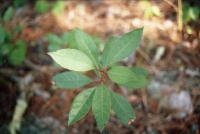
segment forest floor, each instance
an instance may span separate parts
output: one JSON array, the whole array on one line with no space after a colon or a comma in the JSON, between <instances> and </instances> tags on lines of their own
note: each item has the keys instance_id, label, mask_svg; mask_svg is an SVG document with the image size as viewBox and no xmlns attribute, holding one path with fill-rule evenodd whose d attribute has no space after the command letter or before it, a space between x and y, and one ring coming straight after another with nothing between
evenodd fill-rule
<instances>
[{"instance_id":1,"label":"forest floor","mask_svg":"<svg viewBox=\"0 0 200 134\"><path fill-rule=\"evenodd\" d=\"M160 133L165 134L196 134L200 133L200 37L199 28L200 20L192 25L193 31L189 35L185 30L179 31L176 18L177 13L172 5L166 2L157 2L151 3L160 9L162 15L145 18L143 14L145 9L141 2L129 1L117 1L113 0L107 1L96 0L94 1L70 1L66 2L65 9L61 14L56 16L49 12L42 14L35 13L31 4L17 9L16 13L12 21L6 27L11 27L18 23L23 25L24 29L17 37L26 40L28 48L28 52L24 64L17 67L6 65L0 68L1 93L0 94L0 134L6 134L6 128L12 119L17 101L20 97L25 96L27 105L22 121L21 128L19 133L24 134L28 133L35 134L60 134L64 133L75 134L99 134L94 118L90 112L86 118L69 127L67 125L68 114L73 98L80 90L70 91L62 89L57 90L52 83L52 76L63 69L53 66L50 58L47 54L48 48L48 43L45 39L45 35L52 33L59 35L74 28L79 27L88 33L99 37L105 40L112 35L119 35L127 32L135 28L144 27L144 35L139 49L126 60L123 62L129 66L141 66L145 68L149 71L150 85L144 89L128 91L120 87L115 88L128 98L135 110L137 118L130 126L124 126L112 115L103 133L120 134L156 134ZM13 77L17 81L12 81Z\"/></svg>"}]
</instances>

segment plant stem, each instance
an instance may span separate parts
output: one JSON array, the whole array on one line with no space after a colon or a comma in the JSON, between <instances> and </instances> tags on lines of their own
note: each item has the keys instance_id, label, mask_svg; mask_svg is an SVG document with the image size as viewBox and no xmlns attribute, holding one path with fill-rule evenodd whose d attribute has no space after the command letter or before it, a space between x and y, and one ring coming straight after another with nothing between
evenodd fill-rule
<instances>
[{"instance_id":1,"label":"plant stem","mask_svg":"<svg viewBox=\"0 0 200 134\"><path fill-rule=\"evenodd\" d=\"M182 31L183 27L182 14L182 0L178 0L178 30L181 31Z\"/></svg>"}]
</instances>

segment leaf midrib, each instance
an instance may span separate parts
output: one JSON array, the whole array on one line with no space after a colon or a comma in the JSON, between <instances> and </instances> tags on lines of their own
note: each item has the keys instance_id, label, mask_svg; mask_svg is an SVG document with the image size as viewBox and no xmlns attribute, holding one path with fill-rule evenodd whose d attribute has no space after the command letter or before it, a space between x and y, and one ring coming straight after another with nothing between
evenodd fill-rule
<instances>
[{"instance_id":1,"label":"leaf midrib","mask_svg":"<svg viewBox=\"0 0 200 134\"><path fill-rule=\"evenodd\" d=\"M86 102L84 103L82 103L82 104L78 110L77 109L78 113L77 111L78 114L75 115L73 120L71 122L73 123L75 119L76 119L80 112L83 107L86 103L89 99L93 93L94 90L91 91L91 92L87 97L84 102Z\"/></svg>"},{"instance_id":2,"label":"leaf midrib","mask_svg":"<svg viewBox=\"0 0 200 134\"><path fill-rule=\"evenodd\" d=\"M85 45L86 44L87 44L83 39L83 42L82 40L80 44L84 44L83 46L85 47L89 56L94 63L97 68L99 67L97 61L95 60L97 60L94 56L91 50L90 50L88 45ZM79 40L79 38L78 40L76 36L76 40L80 41ZM94 45L95 45L95 44L94 43Z\"/></svg>"}]
</instances>

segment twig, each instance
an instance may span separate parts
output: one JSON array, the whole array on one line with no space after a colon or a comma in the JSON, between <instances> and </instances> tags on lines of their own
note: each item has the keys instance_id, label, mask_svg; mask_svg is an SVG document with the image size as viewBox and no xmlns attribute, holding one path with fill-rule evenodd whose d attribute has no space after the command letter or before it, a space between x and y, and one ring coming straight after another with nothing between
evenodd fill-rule
<instances>
[{"instance_id":1,"label":"twig","mask_svg":"<svg viewBox=\"0 0 200 134\"><path fill-rule=\"evenodd\" d=\"M178 21L177 19L178 23L178 30L181 31L182 31L183 27L182 13L182 0L178 0L178 19L177 17Z\"/></svg>"},{"instance_id":2,"label":"twig","mask_svg":"<svg viewBox=\"0 0 200 134\"><path fill-rule=\"evenodd\" d=\"M168 0L164 0L164 1L174 8L177 13L178 11L178 7L170 1Z\"/></svg>"}]
</instances>

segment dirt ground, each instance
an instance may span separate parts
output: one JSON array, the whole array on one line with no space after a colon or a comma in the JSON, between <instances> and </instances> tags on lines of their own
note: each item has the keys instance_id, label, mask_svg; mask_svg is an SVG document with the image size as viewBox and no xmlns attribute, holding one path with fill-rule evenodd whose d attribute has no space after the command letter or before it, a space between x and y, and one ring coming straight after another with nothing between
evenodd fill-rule
<instances>
[{"instance_id":1,"label":"dirt ground","mask_svg":"<svg viewBox=\"0 0 200 134\"><path fill-rule=\"evenodd\" d=\"M185 24L182 31L178 30L176 5L178 4L176 0L150 1L153 5L159 7L161 14L160 16L153 16L149 18L144 17L145 8L140 1L130 0L88 0L86 1L73 0L65 2L65 8L63 12L56 16L49 12L42 14L35 13L33 8L33 3L28 3L24 6L16 10L13 20L5 26L9 28L18 23L25 27L22 32L15 37L21 38L27 41L28 51L25 61L22 65L15 67L6 64L0 67L0 128L0 134L8 134L7 128L12 119L17 101L21 96L25 96L28 105L23 116L21 127L18 134L25 134L29 133L34 134L99 134L93 115L90 112L87 117L71 126L67 126L68 114L73 98L81 89L73 90L58 89L53 85L51 77L62 69L52 65L52 61L47 54L49 44L44 38L47 33L54 33L59 35L74 28L79 27L91 35L95 35L101 38L105 41L112 35L119 35L127 32L135 28L144 27L144 35L139 49L126 60L123 63L129 66L141 66L145 68L149 71L150 85L144 89L129 91L121 87L115 86L116 90L126 97L132 105L136 113L136 120L129 126L125 126L120 123L114 115L112 115L103 133L108 134L200 134L200 37L200 20L190 24L193 30L191 34L186 33Z\"/></svg>"}]
</instances>

